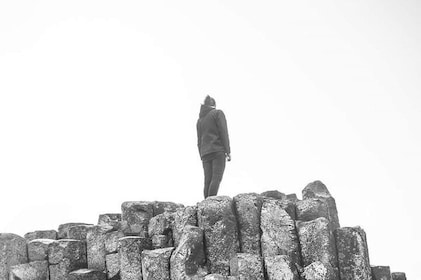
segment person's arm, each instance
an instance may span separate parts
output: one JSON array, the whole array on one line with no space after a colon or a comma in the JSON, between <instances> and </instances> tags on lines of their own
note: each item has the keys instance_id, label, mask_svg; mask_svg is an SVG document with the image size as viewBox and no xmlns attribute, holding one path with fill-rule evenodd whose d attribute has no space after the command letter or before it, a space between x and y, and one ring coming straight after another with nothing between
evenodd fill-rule
<instances>
[{"instance_id":1,"label":"person's arm","mask_svg":"<svg viewBox=\"0 0 421 280\"><path fill-rule=\"evenodd\" d=\"M222 142L224 146L225 152L227 156L228 161L232 160L231 159L231 154L229 138L227 124L227 123L224 112L220 110L219 109L217 116L217 125L219 130L219 134L221 138Z\"/></svg>"},{"instance_id":2,"label":"person's arm","mask_svg":"<svg viewBox=\"0 0 421 280\"><path fill-rule=\"evenodd\" d=\"M201 138L201 136L199 126L199 119L197 122L196 128L197 126L197 144L199 152L199 156L200 154Z\"/></svg>"}]
</instances>

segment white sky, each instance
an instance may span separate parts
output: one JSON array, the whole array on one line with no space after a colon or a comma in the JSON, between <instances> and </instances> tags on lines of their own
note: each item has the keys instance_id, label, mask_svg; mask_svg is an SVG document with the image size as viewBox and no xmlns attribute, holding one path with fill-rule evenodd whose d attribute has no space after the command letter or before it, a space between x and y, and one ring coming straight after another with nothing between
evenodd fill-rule
<instances>
[{"instance_id":1,"label":"white sky","mask_svg":"<svg viewBox=\"0 0 421 280\"><path fill-rule=\"evenodd\" d=\"M20 234L39 229L56 229L59 224L69 222L96 222L99 213L120 212L121 202L128 200L170 200L190 205L202 200L203 172L197 150L195 126L200 105L206 94L211 94L227 116L233 159L227 166L219 194L232 196L244 192L260 192L271 189L299 195L307 183L320 178L336 198L341 226L362 226L367 234L372 265L390 265L393 271L406 271L408 279L421 279L418 252L421 248L419 213L421 141L421 4L417 1L358 1L24 1L1 1L0 9L0 231Z\"/></svg>"}]
</instances>

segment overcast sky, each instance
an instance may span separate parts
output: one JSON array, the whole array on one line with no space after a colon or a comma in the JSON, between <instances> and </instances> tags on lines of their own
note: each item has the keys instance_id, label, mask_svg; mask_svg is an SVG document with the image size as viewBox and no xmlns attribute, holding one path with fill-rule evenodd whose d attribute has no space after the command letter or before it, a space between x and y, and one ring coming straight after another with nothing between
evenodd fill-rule
<instances>
[{"instance_id":1,"label":"overcast sky","mask_svg":"<svg viewBox=\"0 0 421 280\"><path fill-rule=\"evenodd\" d=\"M301 190L311 181L322 180L336 199L341 226L361 226L367 232L371 265L390 265L393 271L405 271L409 279L421 279L419 253L421 246L420 224L421 122L421 6L419 1L356 1L1 1L0 9L0 231L21 234L38 229L57 229L59 224L69 222L96 223L99 213L120 212L121 202L128 200L168 200L192 205L202 199L203 171L198 153L195 127L201 103L207 94L212 95L227 117L233 160L227 164L219 194L232 196L244 192L260 192L273 189L301 196Z\"/></svg>"}]
</instances>

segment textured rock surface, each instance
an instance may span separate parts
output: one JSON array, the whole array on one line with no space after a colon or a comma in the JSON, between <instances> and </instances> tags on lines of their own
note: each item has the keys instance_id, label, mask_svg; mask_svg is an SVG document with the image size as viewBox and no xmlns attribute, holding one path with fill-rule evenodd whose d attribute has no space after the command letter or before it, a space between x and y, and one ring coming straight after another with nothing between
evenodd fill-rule
<instances>
[{"instance_id":1,"label":"textured rock surface","mask_svg":"<svg viewBox=\"0 0 421 280\"><path fill-rule=\"evenodd\" d=\"M120 229L121 225L121 214L117 213L106 213L108 214L103 214L99 215L98 220L98 225L101 226L109 226L116 230Z\"/></svg>"},{"instance_id":2,"label":"textured rock surface","mask_svg":"<svg viewBox=\"0 0 421 280\"><path fill-rule=\"evenodd\" d=\"M306 221L310 221L316 219L320 217L323 217L329 220L329 212L327 204L324 199L318 198L310 198L308 199L307 199L296 202L296 208L297 220Z\"/></svg>"},{"instance_id":3,"label":"textured rock surface","mask_svg":"<svg viewBox=\"0 0 421 280\"><path fill-rule=\"evenodd\" d=\"M155 249L165 248L169 247L173 247L173 242L171 238L167 235L156 235L152 236L152 248Z\"/></svg>"},{"instance_id":4,"label":"textured rock surface","mask_svg":"<svg viewBox=\"0 0 421 280\"><path fill-rule=\"evenodd\" d=\"M294 221L288 213L283 209L281 201L273 199L265 199L261 211L261 224L262 236L261 238L262 254L265 257L279 255L286 255L290 256L293 263L299 266L301 265L301 259L299 251L299 243Z\"/></svg>"},{"instance_id":5,"label":"textured rock surface","mask_svg":"<svg viewBox=\"0 0 421 280\"><path fill-rule=\"evenodd\" d=\"M181 208L185 207L181 204L176 203L172 202L168 202L157 201L153 202L153 216L155 216L161 214L165 212L170 213L177 212L175 211L179 208Z\"/></svg>"},{"instance_id":6,"label":"textured rock surface","mask_svg":"<svg viewBox=\"0 0 421 280\"><path fill-rule=\"evenodd\" d=\"M92 226L92 224L82 223L66 223L64 224L60 224L58 228L57 239L68 239L68 232L71 227L76 226L84 225L88 226Z\"/></svg>"},{"instance_id":7,"label":"textured rock surface","mask_svg":"<svg viewBox=\"0 0 421 280\"><path fill-rule=\"evenodd\" d=\"M203 279L206 280L227 280L227 276L226 276L219 274L210 274L206 275Z\"/></svg>"},{"instance_id":8,"label":"textured rock surface","mask_svg":"<svg viewBox=\"0 0 421 280\"><path fill-rule=\"evenodd\" d=\"M29 263L12 266L10 270L10 276L9 280L49 280L49 275L48 262L46 261L34 261L36 262L31 262Z\"/></svg>"},{"instance_id":9,"label":"textured rock surface","mask_svg":"<svg viewBox=\"0 0 421 280\"><path fill-rule=\"evenodd\" d=\"M203 201L198 204L198 225L204 231L206 253L208 268L211 273L218 273L224 275L229 275L229 260L234 257L239 250L239 246L237 230L237 221L233 209L233 204L232 199L226 196L212 196Z\"/></svg>"},{"instance_id":10,"label":"textured rock surface","mask_svg":"<svg viewBox=\"0 0 421 280\"><path fill-rule=\"evenodd\" d=\"M112 280L119 280L120 278L120 269L119 254L117 253L113 253L115 254L110 254L106 255L106 267L107 279Z\"/></svg>"},{"instance_id":11,"label":"textured rock surface","mask_svg":"<svg viewBox=\"0 0 421 280\"><path fill-rule=\"evenodd\" d=\"M170 260L171 279L173 280L196 279L207 274L207 271L204 267L206 261L204 248L203 231L198 227L187 225L184 230L178 246L172 253Z\"/></svg>"},{"instance_id":12,"label":"textured rock surface","mask_svg":"<svg viewBox=\"0 0 421 280\"><path fill-rule=\"evenodd\" d=\"M240 246L240 251L244 253L260 254L261 250L260 241L260 213L262 205L263 199L260 195L253 193L249 193L247 194L240 194L234 197L233 199L238 221L239 238Z\"/></svg>"},{"instance_id":13,"label":"textured rock surface","mask_svg":"<svg viewBox=\"0 0 421 280\"><path fill-rule=\"evenodd\" d=\"M27 243L28 255L29 262L30 261L41 261L46 260L48 259L48 255L49 247L52 243L56 242L56 240L50 239L35 239Z\"/></svg>"},{"instance_id":14,"label":"textured rock surface","mask_svg":"<svg viewBox=\"0 0 421 280\"><path fill-rule=\"evenodd\" d=\"M87 267L86 252L86 247L85 242L78 240L62 239L50 244L49 248L48 257L50 273L50 280L59 280L66 279L69 273L74 270Z\"/></svg>"},{"instance_id":15,"label":"textured rock surface","mask_svg":"<svg viewBox=\"0 0 421 280\"><path fill-rule=\"evenodd\" d=\"M335 240L332 232L329 227L329 221L325 218L322 217L308 222L297 221L297 228L300 242L303 264L304 266L308 266L314 262L319 261L325 263L329 263L333 268L337 268L337 257L336 253Z\"/></svg>"},{"instance_id":16,"label":"textured rock surface","mask_svg":"<svg viewBox=\"0 0 421 280\"><path fill-rule=\"evenodd\" d=\"M260 255L245 253L238 253L235 257L231 259L230 264L230 272L232 276L238 276L240 280L264 280L263 267L262 259Z\"/></svg>"},{"instance_id":17,"label":"textured rock surface","mask_svg":"<svg viewBox=\"0 0 421 280\"><path fill-rule=\"evenodd\" d=\"M141 254L144 249L144 242L145 237L140 237L130 236L119 239L119 251L120 272L120 276L122 280L135 280L142 279L141 260Z\"/></svg>"},{"instance_id":18,"label":"textured rock surface","mask_svg":"<svg viewBox=\"0 0 421 280\"><path fill-rule=\"evenodd\" d=\"M406 280L406 274L402 272L393 272L391 276L392 276L392 280Z\"/></svg>"},{"instance_id":19,"label":"textured rock surface","mask_svg":"<svg viewBox=\"0 0 421 280\"><path fill-rule=\"evenodd\" d=\"M182 208L178 208L174 214L174 219L172 227L172 230L174 242L175 247L177 247L179 241L183 233L184 228L188 225L195 226L199 225L198 224L197 217L197 207L195 206L189 206Z\"/></svg>"},{"instance_id":20,"label":"textured rock surface","mask_svg":"<svg viewBox=\"0 0 421 280\"><path fill-rule=\"evenodd\" d=\"M106 280L106 275L104 272L96 270L88 269L80 269L69 273L69 275L68 280Z\"/></svg>"},{"instance_id":21,"label":"textured rock surface","mask_svg":"<svg viewBox=\"0 0 421 280\"><path fill-rule=\"evenodd\" d=\"M8 279L9 275L9 271L10 267L16 265L28 262L26 239L19 236L15 234L7 233L0 233L0 279Z\"/></svg>"},{"instance_id":22,"label":"textured rock surface","mask_svg":"<svg viewBox=\"0 0 421 280\"><path fill-rule=\"evenodd\" d=\"M105 260L106 253L105 242L106 238L106 234L114 229L110 226L93 226L88 229L86 240L87 250L87 260L89 269L94 269L98 270L105 271L106 267Z\"/></svg>"},{"instance_id":23,"label":"textured rock surface","mask_svg":"<svg viewBox=\"0 0 421 280\"><path fill-rule=\"evenodd\" d=\"M264 258L264 263L267 275L267 280L299 280L299 276L298 271L295 265L291 260L291 257L286 255L277 255L275 256L268 256Z\"/></svg>"},{"instance_id":24,"label":"textured rock surface","mask_svg":"<svg viewBox=\"0 0 421 280\"><path fill-rule=\"evenodd\" d=\"M366 236L365 232L359 227L346 227L335 230L339 270L341 280L351 280L356 279L367 280L371 280L371 270L368 251Z\"/></svg>"},{"instance_id":25,"label":"textured rock surface","mask_svg":"<svg viewBox=\"0 0 421 280\"><path fill-rule=\"evenodd\" d=\"M372 279L375 280L390 280L392 279L391 274L390 267L388 266L373 266L372 269Z\"/></svg>"},{"instance_id":26,"label":"textured rock surface","mask_svg":"<svg viewBox=\"0 0 421 280\"><path fill-rule=\"evenodd\" d=\"M124 237L124 233L120 231L112 231L110 232L106 232L104 237L105 249L105 253L108 254L116 253L118 250L118 240L123 237Z\"/></svg>"},{"instance_id":27,"label":"textured rock surface","mask_svg":"<svg viewBox=\"0 0 421 280\"><path fill-rule=\"evenodd\" d=\"M333 267L328 263L323 263L319 261L316 261L304 268L304 273L303 271L302 276L303 280L339 280L338 274L337 273ZM355 280L359 280L359 278L355 278Z\"/></svg>"},{"instance_id":28,"label":"textured rock surface","mask_svg":"<svg viewBox=\"0 0 421 280\"><path fill-rule=\"evenodd\" d=\"M165 280L170 280L170 258L174 248L162 248L164 249L148 250L144 250L141 257L142 261L142 268L143 280L152 280L156 279Z\"/></svg>"},{"instance_id":29,"label":"textured rock surface","mask_svg":"<svg viewBox=\"0 0 421 280\"><path fill-rule=\"evenodd\" d=\"M313 181L315 182L310 183L303 189L302 194L304 200L308 199L317 198L324 200L327 206L328 210L328 219L330 222L332 231L340 227L337 209L335 199L331 195L327 188L322 182L318 181Z\"/></svg>"},{"instance_id":30,"label":"textured rock surface","mask_svg":"<svg viewBox=\"0 0 421 280\"><path fill-rule=\"evenodd\" d=\"M73 225L75 226L70 226L67 230L67 239L74 239L79 240L86 241L87 237L87 234L90 228L95 227L92 225Z\"/></svg>"},{"instance_id":31,"label":"textured rock surface","mask_svg":"<svg viewBox=\"0 0 421 280\"><path fill-rule=\"evenodd\" d=\"M153 202L137 201L128 201L122 203L122 220L128 225L124 230L126 235L134 235L144 237L148 237L148 227L149 221L153 216Z\"/></svg>"},{"instance_id":32,"label":"textured rock surface","mask_svg":"<svg viewBox=\"0 0 421 280\"><path fill-rule=\"evenodd\" d=\"M279 200L281 200L286 199L286 195L283 193L276 190L269 190L271 191L266 191L262 193L261 192L261 196L272 198Z\"/></svg>"},{"instance_id":33,"label":"textured rock surface","mask_svg":"<svg viewBox=\"0 0 421 280\"><path fill-rule=\"evenodd\" d=\"M172 220L171 216L169 213L165 212L165 213L160 214L151 218L149 222L148 228L148 232L149 236L158 235L162 235L171 230L171 226Z\"/></svg>"},{"instance_id":34,"label":"textured rock surface","mask_svg":"<svg viewBox=\"0 0 421 280\"><path fill-rule=\"evenodd\" d=\"M57 239L57 231L55 230L38 230L40 231L29 232L24 235L24 237L28 242L33 240L36 239Z\"/></svg>"}]
</instances>

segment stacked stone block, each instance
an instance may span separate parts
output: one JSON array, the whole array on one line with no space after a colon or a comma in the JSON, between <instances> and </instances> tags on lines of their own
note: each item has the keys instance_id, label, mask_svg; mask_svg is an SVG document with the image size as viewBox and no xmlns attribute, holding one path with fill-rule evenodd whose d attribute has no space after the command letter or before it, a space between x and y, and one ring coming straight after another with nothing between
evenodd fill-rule
<instances>
[{"instance_id":1,"label":"stacked stone block","mask_svg":"<svg viewBox=\"0 0 421 280\"><path fill-rule=\"evenodd\" d=\"M295 194L286 195L278 191L270 191L259 194L254 193L240 194L231 199L225 196L210 197L194 206L186 206L171 202L128 201L121 205L122 213L101 214L96 225L84 223L68 223L60 225L57 230L39 230L25 234L25 238L12 234L0 234L0 280L126 280L130 279L207 280L218 279L229 280L254 279L279 280L406 280L405 274L400 272L391 273L388 266L370 266L365 232L359 227L340 227L335 201L323 183L316 181L307 185L303 191L303 200L298 200Z\"/></svg>"}]
</instances>

